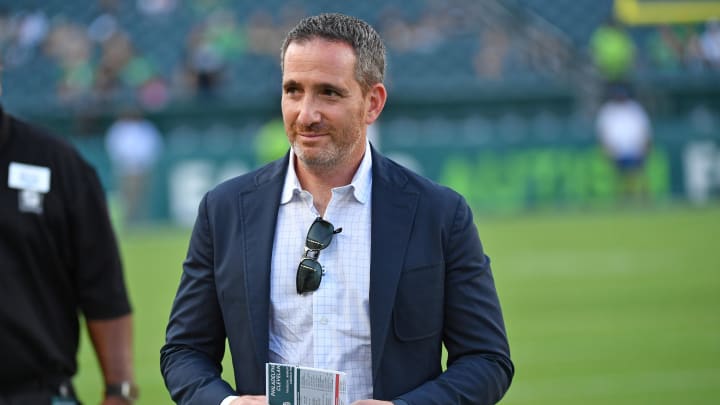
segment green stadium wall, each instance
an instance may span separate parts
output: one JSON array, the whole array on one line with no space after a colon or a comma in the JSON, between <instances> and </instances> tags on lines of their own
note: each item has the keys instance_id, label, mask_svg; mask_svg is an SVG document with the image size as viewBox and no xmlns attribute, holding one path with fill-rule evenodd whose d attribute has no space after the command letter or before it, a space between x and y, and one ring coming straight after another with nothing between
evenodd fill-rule
<instances>
[{"instance_id":1,"label":"green stadium wall","mask_svg":"<svg viewBox=\"0 0 720 405\"><path fill-rule=\"evenodd\" d=\"M472 137L449 134L421 138L387 131L380 124L377 144L383 153L440 183L451 187L463 194L475 211L482 214L511 213L540 209L566 209L613 205L621 198L618 177L587 128L580 134L565 134L562 138L544 139L526 139L521 136L491 137ZM168 141L164 155L153 172L145 203L150 221L169 221L184 225L192 225L199 201L205 192L222 181L255 168L267 159L267 149L258 146L254 136L237 136L231 132L226 133L227 146L220 142L214 147L196 147L207 143L200 132L196 135L200 141L194 146ZM666 121L656 125L654 147L647 163L648 202L655 203L687 200L700 204L716 199L720 193L720 138L717 133L703 133L688 131L681 123ZM74 138L74 142L96 169L112 197L116 185L101 137Z\"/></svg>"}]
</instances>

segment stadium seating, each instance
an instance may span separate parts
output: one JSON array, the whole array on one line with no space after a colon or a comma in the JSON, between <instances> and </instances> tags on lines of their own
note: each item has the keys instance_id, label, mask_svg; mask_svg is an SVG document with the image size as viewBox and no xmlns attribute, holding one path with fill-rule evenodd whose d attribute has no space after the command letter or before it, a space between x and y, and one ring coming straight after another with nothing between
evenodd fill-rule
<instances>
[{"instance_id":1,"label":"stadium seating","mask_svg":"<svg viewBox=\"0 0 720 405\"><path fill-rule=\"evenodd\" d=\"M129 36L134 54L145 59L153 72L163 78L174 90L178 74L185 64L188 53L189 36L215 13L225 13L235 19L239 35L243 35L251 16L259 10L269 13L278 29L284 29L283 14L304 14L330 10L344 12L364 18L383 29L394 22L391 18L381 21L386 15L398 16L406 20L411 37L416 43L409 44L407 49L389 49L389 81L400 91L430 86L462 89L468 83L478 80L473 64L473 54L478 50L481 31L488 29L481 24L457 23L459 13L450 6L434 6L429 2L415 0L411 2L389 1L382 7L368 3L354 1L340 6L334 2L298 2L268 1L261 5L244 2L211 1L197 2L176 2L174 8L165 14L155 15L144 14L135 6L136 2L114 2L115 8L103 9L97 1L89 7L84 2L76 0L53 0L42 3L20 2L5 6L2 25L22 24L29 13L39 11L46 31L43 38L26 50L33 56L17 63L6 63L6 76L12 85L6 86L5 100L19 108L46 104L47 101L68 102L58 95L64 73L61 61L48 55L47 36L64 21L83 29L91 27L103 13L112 14L119 29ZM280 73L277 67L277 52L270 54L257 54L242 48L237 55L223 60L225 80L230 84L221 89L232 97L245 97L256 99L276 92L276 86L271 85ZM504 67L507 77L534 76L533 67L516 60L507 59ZM86 62L97 69L101 52L101 44L94 41ZM1 44L4 55L19 46L6 38ZM514 37L510 47L522 48L524 44ZM459 6L475 8L474 2L464 1ZM85 98L92 98L93 88L86 88ZM400 14L392 14L389 10L401 10ZM492 9L485 7L483 14Z\"/></svg>"},{"instance_id":2,"label":"stadium seating","mask_svg":"<svg viewBox=\"0 0 720 405\"><path fill-rule=\"evenodd\" d=\"M388 44L388 84L393 95L388 108L408 111L417 104L451 100L473 104L487 114L508 114L493 105L511 106L528 120L550 107L552 113L572 114L581 98L596 97L598 93L587 90L587 83L595 80L587 47L594 30L612 15L612 0L477 0L432 1L428 0L351 2L270 0L263 2L204 0L167 2L172 8L150 12L140 9L141 1L36 0L19 2L2 2L0 10L0 50L4 66L4 103L17 111L29 111L41 115L64 108L77 109L106 107L108 111L135 98L145 83L154 78L166 88L167 98L148 106L155 114L198 100L202 106L206 101L195 87L193 60L207 64L217 57L218 72L213 97L228 105L262 104L267 112L277 108L279 37L299 16L326 11L338 11L362 17L380 29ZM132 55L114 66L118 71L100 91L97 84L103 52L100 40L90 40L90 48L69 62L51 48L50 35L63 24L70 24L83 32L104 27L97 18L104 14L113 16L117 29L128 36ZM706 87L707 83L720 83L720 72L683 65L674 70L661 70L651 63L648 49L656 37L658 27L632 28L631 35L640 52L635 80L649 89L656 83L676 83L675 89L685 89L688 82L700 83L693 88L703 89L697 102L691 100L697 93L684 94L689 101L686 112L719 93L718 85ZM275 35L269 46L257 44L252 19L262 14L266 17L265 34ZM194 56L193 40L203 42L205 54ZM77 61L84 69L68 70ZM665 97L672 99L675 94L671 88ZM68 82L80 86L68 90ZM709 105L715 112L719 106Z\"/></svg>"}]
</instances>

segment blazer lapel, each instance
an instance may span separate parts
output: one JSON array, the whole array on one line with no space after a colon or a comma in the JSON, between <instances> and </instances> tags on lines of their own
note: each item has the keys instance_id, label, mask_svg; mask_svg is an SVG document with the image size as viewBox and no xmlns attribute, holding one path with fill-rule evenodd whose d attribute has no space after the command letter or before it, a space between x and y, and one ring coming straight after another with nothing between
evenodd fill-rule
<instances>
[{"instance_id":1,"label":"blazer lapel","mask_svg":"<svg viewBox=\"0 0 720 405\"><path fill-rule=\"evenodd\" d=\"M256 187L248 191L241 193L239 200L242 225L242 237L244 249L242 256L244 260L245 278L244 283L251 328L250 329L255 345L255 351L259 364L265 364L268 359L268 329L271 261L275 230L281 192L288 162L288 155L283 159L274 163L258 173L255 180Z\"/></svg>"},{"instance_id":2,"label":"blazer lapel","mask_svg":"<svg viewBox=\"0 0 720 405\"><path fill-rule=\"evenodd\" d=\"M407 189L407 177L393 164L373 149L373 168L371 238L370 306L371 338L373 373L373 381L377 375L387 334L390 333L390 326L396 290L402 268L410 234L414 221L418 197L418 193Z\"/></svg>"}]
</instances>

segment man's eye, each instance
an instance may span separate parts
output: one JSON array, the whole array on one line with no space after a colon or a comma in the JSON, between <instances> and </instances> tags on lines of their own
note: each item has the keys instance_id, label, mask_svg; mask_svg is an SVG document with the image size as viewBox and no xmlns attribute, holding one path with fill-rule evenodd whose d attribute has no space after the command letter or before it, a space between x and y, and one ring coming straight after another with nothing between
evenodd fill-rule
<instances>
[{"instance_id":1,"label":"man's eye","mask_svg":"<svg viewBox=\"0 0 720 405\"><path fill-rule=\"evenodd\" d=\"M330 96L339 96L340 94L340 93L333 89L326 89L323 91L323 95Z\"/></svg>"}]
</instances>

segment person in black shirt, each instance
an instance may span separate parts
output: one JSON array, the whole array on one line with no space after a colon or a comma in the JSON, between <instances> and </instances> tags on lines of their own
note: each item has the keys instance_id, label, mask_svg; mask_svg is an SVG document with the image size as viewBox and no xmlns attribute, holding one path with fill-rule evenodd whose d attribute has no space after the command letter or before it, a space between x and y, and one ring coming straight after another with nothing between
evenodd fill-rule
<instances>
[{"instance_id":1,"label":"person in black shirt","mask_svg":"<svg viewBox=\"0 0 720 405\"><path fill-rule=\"evenodd\" d=\"M42 130L6 114L0 105L0 240L0 404L78 404L70 380L76 372L79 331L78 313L82 311L106 384L105 405L131 403L136 395L132 366L132 315L124 282L119 252L108 214L104 193L95 171L70 144Z\"/></svg>"}]
</instances>

